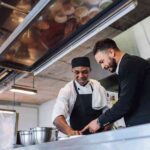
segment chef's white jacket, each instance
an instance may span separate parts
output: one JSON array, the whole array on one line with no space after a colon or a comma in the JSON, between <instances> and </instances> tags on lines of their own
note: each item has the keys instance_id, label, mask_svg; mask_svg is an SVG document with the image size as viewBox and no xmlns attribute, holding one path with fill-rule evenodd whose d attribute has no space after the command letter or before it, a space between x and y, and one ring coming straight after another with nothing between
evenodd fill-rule
<instances>
[{"instance_id":1,"label":"chef's white jacket","mask_svg":"<svg viewBox=\"0 0 150 150\"><path fill-rule=\"evenodd\" d=\"M70 116L74 106L76 99L77 95L73 84L73 81L71 81L65 85L60 91L56 100L56 102L53 111L52 118L52 122L54 122L55 118L61 115L62 115L66 118ZM92 108L96 110L102 109L103 107L107 105L107 98L105 89L104 89L98 81L91 79L89 79L89 81L85 86L81 86L78 82L75 81L79 94L88 94L92 93L92 104ZM93 90L93 94L91 87L92 86ZM90 87L90 83L91 85Z\"/></svg>"}]
</instances>

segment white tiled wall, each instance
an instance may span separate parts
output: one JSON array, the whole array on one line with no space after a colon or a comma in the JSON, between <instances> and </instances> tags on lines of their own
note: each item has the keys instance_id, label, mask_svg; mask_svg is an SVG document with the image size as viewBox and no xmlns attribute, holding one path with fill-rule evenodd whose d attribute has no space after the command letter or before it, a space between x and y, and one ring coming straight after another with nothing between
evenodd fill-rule
<instances>
[{"instance_id":1,"label":"white tiled wall","mask_svg":"<svg viewBox=\"0 0 150 150\"><path fill-rule=\"evenodd\" d=\"M44 127L52 127L53 125L51 120L53 107L54 107L55 100L51 100L47 102L42 104L41 106L40 104L39 111L39 126Z\"/></svg>"}]
</instances>

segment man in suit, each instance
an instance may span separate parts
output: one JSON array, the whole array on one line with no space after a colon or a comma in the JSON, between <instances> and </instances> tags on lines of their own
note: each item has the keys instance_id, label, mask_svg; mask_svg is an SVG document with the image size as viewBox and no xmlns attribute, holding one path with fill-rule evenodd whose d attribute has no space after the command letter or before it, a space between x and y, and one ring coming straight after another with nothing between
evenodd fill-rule
<instances>
[{"instance_id":1,"label":"man in suit","mask_svg":"<svg viewBox=\"0 0 150 150\"><path fill-rule=\"evenodd\" d=\"M108 110L103 114L89 123L82 131L84 131L88 129L92 132L96 132L99 129L121 118L122 117L124 117L125 121L127 127L132 126L148 123L150 123L150 63L147 61L141 58L136 56L132 56L121 51L113 40L109 39L103 39L105 40L98 41L95 45L94 50L93 48L93 53L98 64L100 64L102 68L111 72L115 72L118 76L119 84L119 99L117 103L110 109Z\"/></svg>"}]
</instances>

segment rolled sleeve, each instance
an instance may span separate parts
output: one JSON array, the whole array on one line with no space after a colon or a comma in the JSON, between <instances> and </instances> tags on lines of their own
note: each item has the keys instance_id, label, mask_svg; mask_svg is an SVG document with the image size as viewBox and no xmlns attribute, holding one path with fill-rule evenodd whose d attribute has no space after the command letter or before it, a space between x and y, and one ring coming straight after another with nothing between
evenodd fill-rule
<instances>
[{"instance_id":1,"label":"rolled sleeve","mask_svg":"<svg viewBox=\"0 0 150 150\"><path fill-rule=\"evenodd\" d=\"M69 110L68 106L68 102L70 94L69 95L70 91L67 87L65 87L61 89L56 100L56 102L53 110L52 117L52 121L53 123L56 118L57 117L61 115L62 115L66 118L67 118Z\"/></svg>"}]
</instances>

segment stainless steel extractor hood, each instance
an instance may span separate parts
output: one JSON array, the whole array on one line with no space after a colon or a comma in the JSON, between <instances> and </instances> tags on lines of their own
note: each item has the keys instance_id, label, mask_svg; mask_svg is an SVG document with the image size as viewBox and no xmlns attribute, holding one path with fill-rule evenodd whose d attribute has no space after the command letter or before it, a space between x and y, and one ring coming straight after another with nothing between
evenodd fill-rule
<instances>
[{"instance_id":1,"label":"stainless steel extractor hood","mask_svg":"<svg viewBox=\"0 0 150 150\"><path fill-rule=\"evenodd\" d=\"M30 72L37 74L56 61L90 38L96 34L136 7L138 1L134 0L96 0L92 1L88 0L50 0L40 0L34 8L30 12L25 18L23 22L19 25L0 47L0 63L1 67L6 68L10 68L16 70Z\"/></svg>"},{"instance_id":2,"label":"stainless steel extractor hood","mask_svg":"<svg viewBox=\"0 0 150 150\"><path fill-rule=\"evenodd\" d=\"M0 67L0 90L7 86L8 84L9 83L15 79L13 78L17 78L22 74L20 73L19 73L11 69L3 68Z\"/></svg>"}]
</instances>

